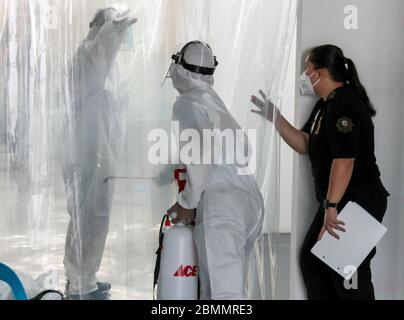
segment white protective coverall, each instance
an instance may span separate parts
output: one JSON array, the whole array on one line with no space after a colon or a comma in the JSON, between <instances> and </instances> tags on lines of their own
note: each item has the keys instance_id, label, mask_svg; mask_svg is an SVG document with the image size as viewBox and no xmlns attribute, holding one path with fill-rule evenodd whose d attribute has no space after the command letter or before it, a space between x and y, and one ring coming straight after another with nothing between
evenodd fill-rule
<instances>
[{"instance_id":1,"label":"white protective coverall","mask_svg":"<svg viewBox=\"0 0 404 320\"><path fill-rule=\"evenodd\" d=\"M88 36L81 44L73 58L69 76L69 81L72 101L71 113L67 122L62 163L62 167L67 199L67 207L70 218L66 239L64 264L66 276L69 282L69 293L74 294L84 294L97 290L97 279L96 274L99 270L106 242L108 232L114 186L112 180L104 181L105 177L114 175L114 166L121 152L125 129L123 114L123 101L118 94L118 90L106 90L106 80L112 76L112 67L127 29L136 21L128 17L129 12L120 12L108 9L103 10L109 10L104 25L92 27ZM112 88L115 83L112 78Z\"/></svg>"},{"instance_id":2,"label":"white protective coverall","mask_svg":"<svg viewBox=\"0 0 404 320\"><path fill-rule=\"evenodd\" d=\"M224 164L217 163L211 164L187 164L187 180L185 189L178 197L178 204L187 209L196 209L196 224L194 232L195 243L197 251L201 289L201 299L222 299L231 300L246 299L245 284L248 257L252 250L254 243L261 232L264 214L264 204L262 195L253 175L238 175L238 164L225 164L227 148L223 146L222 153ZM178 136L187 129L196 129L202 138L204 129L234 130L241 129L213 88L214 81L213 76L199 74L188 71L181 64L174 64L169 71L174 86L180 93L175 103L173 113L173 121L179 121L179 132L173 132ZM205 45L199 44L189 46L184 55L185 61L189 64L210 68L214 68L214 59L211 50ZM248 147L248 142L246 138L240 147L236 152L245 152ZM202 163L202 154L208 154L216 151L202 149L201 158Z\"/></svg>"}]
</instances>

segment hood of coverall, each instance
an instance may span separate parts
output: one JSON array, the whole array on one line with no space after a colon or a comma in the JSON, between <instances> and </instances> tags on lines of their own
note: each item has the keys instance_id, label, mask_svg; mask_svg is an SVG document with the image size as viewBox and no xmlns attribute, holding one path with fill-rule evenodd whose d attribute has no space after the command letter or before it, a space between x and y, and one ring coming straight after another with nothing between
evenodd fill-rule
<instances>
[{"instance_id":1,"label":"hood of coverall","mask_svg":"<svg viewBox=\"0 0 404 320\"><path fill-rule=\"evenodd\" d=\"M93 40L100 30L105 23L113 20L128 13L129 10L127 6L113 5L109 6L109 7L101 9L97 9L97 10L93 18L90 23L90 25L93 25L89 34L87 38L86 37L86 41L90 41Z\"/></svg>"},{"instance_id":2,"label":"hood of coverall","mask_svg":"<svg viewBox=\"0 0 404 320\"><path fill-rule=\"evenodd\" d=\"M205 89L213 87L214 81L214 77L211 75L203 75L186 70L182 65L177 64L173 64L170 70L170 75L175 89L181 94L186 93L195 89ZM202 67L215 68L215 60L211 49L202 43L189 45L184 54L184 60L189 64Z\"/></svg>"}]
</instances>

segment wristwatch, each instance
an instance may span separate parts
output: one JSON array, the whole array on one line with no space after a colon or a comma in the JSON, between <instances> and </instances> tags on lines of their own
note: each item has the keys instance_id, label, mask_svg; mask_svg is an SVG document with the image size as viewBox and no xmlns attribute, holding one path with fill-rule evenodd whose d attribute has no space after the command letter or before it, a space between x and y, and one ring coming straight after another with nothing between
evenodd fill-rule
<instances>
[{"instance_id":1,"label":"wristwatch","mask_svg":"<svg viewBox=\"0 0 404 320\"><path fill-rule=\"evenodd\" d=\"M327 199L325 200L324 200L323 204L323 208L325 209L334 208L336 209L338 205L338 203L333 203L329 202L329 200Z\"/></svg>"}]
</instances>

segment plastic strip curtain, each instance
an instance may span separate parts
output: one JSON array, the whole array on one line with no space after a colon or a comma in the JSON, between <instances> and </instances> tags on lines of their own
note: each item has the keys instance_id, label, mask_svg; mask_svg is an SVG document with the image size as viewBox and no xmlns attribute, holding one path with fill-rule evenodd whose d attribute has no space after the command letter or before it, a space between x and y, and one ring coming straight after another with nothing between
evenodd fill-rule
<instances>
[{"instance_id":1,"label":"plastic strip curtain","mask_svg":"<svg viewBox=\"0 0 404 320\"><path fill-rule=\"evenodd\" d=\"M63 162L80 149L69 149L69 140L79 139L87 148L109 139L113 129L118 130L122 136L123 150L114 160L114 175L124 179L115 179L113 197L99 200L110 206L109 231L98 279L112 282L112 299L151 299L153 274L159 222L166 209L174 203L176 186L169 183L170 166L152 166L147 158L149 146L148 133L155 128L170 129L172 107L176 94L169 80L163 89L160 84L170 62L170 55L182 44L195 39L210 43L220 62L216 75L215 89L244 129L257 129L257 178L266 202L265 226L251 259L248 280L249 298L274 300L277 296L277 284L279 204L279 136L271 125L250 113L249 96L263 87L280 106L297 9L297 0L151 0L113 1L91 0L1 0L0 5L0 23L1 39L0 62L0 261L33 278L41 275L47 285L63 291L65 281L63 260L66 242L67 227L75 229L75 241L83 241L89 230L84 230L76 216L80 213L80 200L91 187L85 185L87 180L77 181L63 170ZM97 9L114 4L127 5L139 20L125 35L116 57L111 66L98 65L97 70L109 68L107 81L95 71L80 88L74 74L86 70L72 67L76 51L89 32L89 24ZM105 89L118 97L121 109L120 120L107 115L106 132L92 127L76 132L75 103L83 86L96 86L100 80L105 82ZM86 160L85 153L79 160L95 165L98 160L92 156ZM81 63L88 68L89 60ZM81 259L81 252L75 254Z\"/></svg>"}]
</instances>

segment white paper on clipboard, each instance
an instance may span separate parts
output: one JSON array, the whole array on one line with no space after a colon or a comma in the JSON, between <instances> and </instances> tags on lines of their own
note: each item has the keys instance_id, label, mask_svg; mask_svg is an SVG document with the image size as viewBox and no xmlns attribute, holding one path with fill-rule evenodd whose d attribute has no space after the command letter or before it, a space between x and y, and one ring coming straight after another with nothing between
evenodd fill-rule
<instances>
[{"instance_id":1,"label":"white paper on clipboard","mask_svg":"<svg viewBox=\"0 0 404 320\"><path fill-rule=\"evenodd\" d=\"M346 232L335 231L341 238L338 240L326 232L321 240L312 248L311 252L335 271L343 277L348 280L353 277L354 272L361 264L372 250L382 238L387 231L387 228L381 224L365 210L357 204L353 202L349 202L338 216L338 220L345 222L345 226Z\"/></svg>"}]
</instances>

